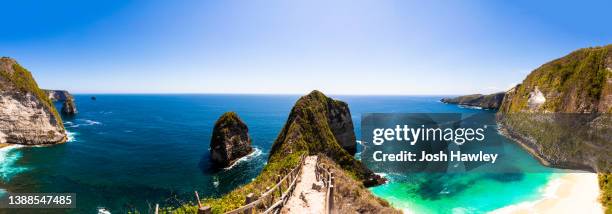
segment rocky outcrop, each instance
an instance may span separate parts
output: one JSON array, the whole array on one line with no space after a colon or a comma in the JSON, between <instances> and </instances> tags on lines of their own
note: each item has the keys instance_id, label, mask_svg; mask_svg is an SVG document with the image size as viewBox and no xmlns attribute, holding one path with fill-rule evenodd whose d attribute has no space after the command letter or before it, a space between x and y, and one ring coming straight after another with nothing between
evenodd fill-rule
<instances>
[{"instance_id":1,"label":"rocky outcrop","mask_svg":"<svg viewBox=\"0 0 612 214\"><path fill-rule=\"evenodd\" d=\"M269 159L269 162L278 161L282 160L285 155L305 152L311 155L322 154L332 159L345 170L346 170L357 176L367 186L372 186L384 183L384 179L375 174L359 161L353 157L355 146L355 135L348 105L344 102L332 99L320 92L315 90L309 94L300 98L295 104L291 111L288 119L273 145Z\"/></svg>"},{"instance_id":2,"label":"rocky outcrop","mask_svg":"<svg viewBox=\"0 0 612 214\"><path fill-rule=\"evenodd\" d=\"M69 115L74 115L78 112L76 108L76 105L73 98L70 95L63 103L62 108L61 110L62 114Z\"/></svg>"},{"instance_id":3,"label":"rocky outcrop","mask_svg":"<svg viewBox=\"0 0 612 214\"><path fill-rule=\"evenodd\" d=\"M518 142L533 154L541 159L544 164L560 168L582 169L599 172L611 172L612 136L612 119L609 113L612 112L612 45L607 46L581 49L573 52L568 55L545 64L530 73L523 82L507 92L498 114L501 131Z\"/></svg>"},{"instance_id":4,"label":"rocky outcrop","mask_svg":"<svg viewBox=\"0 0 612 214\"><path fill-rule=\"evenodd\" d=\"M251 139L248 133L248 127L238 116L235 112L226 112L219 118L215 124L210 145L211 159L218 167L228 167L238 159L251 153L253 150L251 146Z\"/></svg>"},{"instance_id":5,"label":"rocky outcrop","mask_svg":"<svg viewBox=\"0 0 612 214\"><path fill-rule=\"evenodd\" d=\"M74 99L74 98L68 91L62 90L49 90L45 89L44 91L52 102L62 102L62 106L61 113L68 116L77 114L78 113Z\"/></svg>"},{"instance_id":6,"label":"rocky outcrop","mask_svg":"<svg viewBox=\"0 0 612 214\"><path fill-rule=\"evenodd\" d=\"M44 91L40 89L32 76L32 74L20 65L13 59L4 56L0 60L0 143L21 144L30 145L63 143L68 139L61 119L53 104Z\"/></svg>"},{"instance_id":7,"label":"rocky outcrop","mask_svg":"<svg viewBox=\"0 0 612 214\"><path fill-rule=\"evenodd\" d=\"M477 107L485 109L498 109L501 105L506 92L497 92L499 93L489 94L490 95L475 94L462 96L451 98L444 98L439 101L450 104L455 104L468 106Z\"/></svg>"},{"instance_id":8,"label":"rocky outcrop","mask_svg":"<svg viewBox=\"0 0 612 214\"><path fill-rule=\"evenodd\" d=\"M52 102L63 102L69 98L69 97L73 97L68 91L64 90L55 90L43 89L43 90L47 95Z\"/></svg>"}]
</instances>

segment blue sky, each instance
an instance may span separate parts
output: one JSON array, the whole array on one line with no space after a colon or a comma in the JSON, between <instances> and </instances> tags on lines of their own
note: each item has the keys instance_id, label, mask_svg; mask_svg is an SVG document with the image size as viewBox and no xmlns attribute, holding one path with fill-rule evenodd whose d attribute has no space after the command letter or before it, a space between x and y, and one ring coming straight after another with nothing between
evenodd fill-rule
<instances>
[{"instance_id":1,"label":"blue sky","mask_svg":"<svg viewBox=\"0 0 612 214\"><path fill-rule=\"evenodd\" d=\"M49 1L22 0L2 2L0 37L0 55L13 57L30 70L42 88L66 89L76 93L247 93L302 94L316 88L330 94L452 94L487 93L505 90L519 82L532 70L542 64L579 48L612 43L611 1L402 1L371 0L321 1L316 0L300 1L227 1L154 1L107 0L103 1Z\"/></svg>"}]
</instances>

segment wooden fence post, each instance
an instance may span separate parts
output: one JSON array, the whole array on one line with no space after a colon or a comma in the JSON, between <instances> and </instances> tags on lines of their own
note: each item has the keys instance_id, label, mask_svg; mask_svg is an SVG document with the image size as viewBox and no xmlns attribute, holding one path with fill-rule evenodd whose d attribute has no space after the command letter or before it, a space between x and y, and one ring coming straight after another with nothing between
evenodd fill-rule
<instances>
[{"instance_id":1,"label":"wooden fence post","mask_svg":"<svg viewBox=\"0 0 612 214\"><path fill-rule=\"evenodd\" d=\"M194 191L195 193L196 198L198 206L198 208L201 208L202 206L199 196L197 191Z\"/></svg>"},{"instance_id":2,"label":"wooden fence post","mask_svg":"<svg viewBox=\"0 0 612 214\"><path fill-rule=\"evenodd\" d=\"M246 197L245 205L247 205L256 200L255 199L255 198L253 193L249 193ZM244 211L244 214L251 214L255 213L253 211L254 207L247 209Z\"/></svg>"},{"instance_id":3,"label":"wooden fence post","mask_svg":"<svg viewBox=\"0 0 612 214\"><path fill-rule=\"evenodd\" d=\"M328 212L331 213L332 213L334 206L334 201L335 183L335 179L333 175L333 172L330 171L329 175L330 177L329 186L329 190L330 192L328 200L329 200L329 208Z\"/></svg>"},{"instance_id":4,"label":"wooden fence post","mask_svg":"<svg viewBox=\"0 0 612 214\"><path fill-rule=\"evenodd\" d=\"M268 195L266 195L267 199L262 199L265 206L266 207L268 207L268 201L270 205L273 204L274 200L274 194L272 193ZM271 188L268 186L267 188L266 186L266 190L265 193L268 193L269 192ZM270 200L270 196L272 196L271 198Z\"/></svg>"},{"instance_id":5,"label":"wooden fence post","mask_svg":"<svg viewBox=\"0 0 612 214\"><path fill-rule=\"evenodd\" d=\"M277 181L279 193L279 196L282 197L282 185L281 181L282 179L280 175L276 176L278 177L278 181Z\"/></svg>"},{"instance_id":6,"label":"wooden fence post","mask_svg":"<svg viewBox=\"0 0 612 214\"><path fill-rule=\"evenodd\" d=\"M200 214L212 214L212 211L210 206L204 206L206 207L201 207L199 208L197 213Z\"/></svg>"}]
</instances>

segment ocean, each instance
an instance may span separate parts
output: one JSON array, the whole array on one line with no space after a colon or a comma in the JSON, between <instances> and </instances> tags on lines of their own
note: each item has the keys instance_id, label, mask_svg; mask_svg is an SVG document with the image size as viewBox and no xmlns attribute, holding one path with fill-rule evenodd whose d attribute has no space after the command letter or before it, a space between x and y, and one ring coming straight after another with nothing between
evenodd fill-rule
<instances>
[{"instance_id":1,"label":"ocean","mask_svg":"<svg viewBox=\"0 0 612 214\"><path fill-rule=\"evenodd\" d=\"M123 213L136 210L146 213L157 203L163 206L172 206L195 201L193 192L198 191L201 197L217 197L252 180L265 166L269 150L299 95L201 95L197 94L173 95L86 95L74 95L79 113L73 117L64 117L65 128L70 132L70 140L67 144L39 147L25 147L13 146L0 149L0 196L10 192L65 192L76 193L77 209L49 210L55 213L94 213L102 209L115 213ZM429 174L385 174L390 183L370 189L374 194L389 201L397 208L420 213L482 213L523 201L541 197L542 190L555 174L542 169L543 173L499 174L459 174L451 175ZM439 103L440 96L331 96L349 103L358 138L361 114L370 112L401 113L495 113L491 111ZM229 168L223 169L214 169L209 162L209 145L213 127L217 118L226 111L235 111L247 124L256 152ZM537 161L518 146L508 141L508 148L519 163ZM10 213L19 213L16 209Z\"/></svg>"}]
</instances>

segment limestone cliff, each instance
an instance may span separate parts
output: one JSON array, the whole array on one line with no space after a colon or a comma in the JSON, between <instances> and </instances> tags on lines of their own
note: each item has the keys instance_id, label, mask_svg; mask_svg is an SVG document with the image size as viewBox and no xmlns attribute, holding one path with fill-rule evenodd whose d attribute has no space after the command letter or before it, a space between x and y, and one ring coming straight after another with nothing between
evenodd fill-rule
<instances>
[{"instance_id":1,"label":"limestone cliff","mask_svg":"<svg viewBox=\"0 0 612 214\"><path fill-rule=\"evenodd\" d=\"M498 117L503 131L526 147L544 163L557 167L564 168L582 169L600 172L610 172L612 148L612 120L609 114L612 110L612 45L602 47L586 48L575 51L568 55L545 64L530 73L522 83L508 91L498 113Z\"/></svg>"},{"instance_id":2,"label":"limestone cliff","mask_svg":"<svg viewBox=\"0 0 612 214\"><path fill-rule=\"evenodd\" d=\"M62 90L51 90L43 89L43 90L47 95L49 99L53 102L61 102L62 106L61 113L68 116L77 114L78 113L74 99L74 98L68 91Z\"/></svg>"},{"instance_id":3,"label":"limestone cliff","mask_svg":"<svg viewBox=\"0 0 612 214\"><path fill-rule=\"evenodd\" d=\"M226 167L230 165L238 159L247 155L252 152L251 139L248 133L248 127L238 116L235 112L226 112L219 118L215 124L210 145L211 159L217 166Z\"/></svg>"},{"instance_id":4,"label":"limestone cliff","mask_svg":"<svg viewBox=\"0 0 612 214\"><path fill-rule=\"evenodd\" d=\"M78 113L74 99L72 96L70 96L63 102L61 112L66 115L74 115Z\"/></svg>"},{"instance_id":5,"label":"limestone cliff","mask_svg":"<svg viewBox=\"0 0 612 214\"><path fill-rule=\"evenodd\" d=\"M354 146L343 148L342 144L349 145L347 141L355 139L355 135L348 105L344 102L332 99L318 91L314 91L309 94L300 98L295 104L283 128L280 132L272 147L267 163L259 175L250 182L233 190L219 198L203 200L203 204L212 207L213 213L223 213L237 208L243 205L247 194L253 193L257 196L272 186L276 185L280 175L284 175L299 164L301 155L319 155L326 164L331 166L337 176L338 191L334 199L339 204L336 213L393 213L398 211L391 208L387 202L372 195L365 187L383 183L384 179L376 175L357 160L344 148L354 148ZM190 205L184 205L176 210L177 213L190 213L195 212L196 206Z\"/></svg>"},{"instance_id":6,"label":"limestone cliff","mask_svg":"<svg viewBox=\"0 0 612 214\"><path fill-rule=\"evenodd\" d=\"M490 95L475 94L462 96L451 98L444 98L439 101L450 104L456 104L469 106L478 107L485 109L498 109L502 102L506 92L498 92L500 93L488 94Z\"/></svg>"},{"instance_id":7,"label":"limestone cliff","mask_svg":"<svg viewBox=\"0 0 612 214\"><path fill-rule=\"evenodd\" d=\"M0 60L0 143L23 144L29 145L62 143L66 141L67 137L60 116L44 91L40 89L32 76L32 74L20 65L13 59L3 56Z\"/></svg>"},{"instance_id":8,"label":"limestone cliff","mask_svg":"<svg viewBox=\"0 0 612 214\"><path fill-rule=\"evenodd\" d=\"M273 145L269 161L277 161L283 158L285 154L289 154L304 151L312 155L323 154L337 162L342 168L352 173L358 178L362 180L366 186L376 185L384 182L380 177L376 175L359 161L355 160L353 156L355 145L355 136L349 110L347 103L329 98L322 93L315 90L309 94L300 98L295 104L285 125ZM354 142L346 142L351 139Z\"/></svg>"},{"instance_id":9,"label":"limestone cliff","mask_svg":"<svg viewBox=\"0 0 612 214\"><path fill-rule=\"evenodd\" d=\"M73 97L68 91L64 90L55 90L43 89L43 90L47 95L52 102L63 102L68 99L68 98Z\"/></svg>"}]
</instances>

